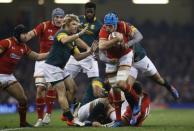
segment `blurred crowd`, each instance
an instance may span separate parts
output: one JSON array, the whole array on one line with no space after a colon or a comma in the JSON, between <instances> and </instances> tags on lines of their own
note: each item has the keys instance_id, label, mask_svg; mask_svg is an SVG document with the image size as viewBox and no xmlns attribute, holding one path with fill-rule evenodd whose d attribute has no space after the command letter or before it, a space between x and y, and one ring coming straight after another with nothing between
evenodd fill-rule
<instances>
[{"instance_id":1,"label":"blurred crowd","mask_svg":"<svg viewBox=\"0 0 194 131\"><path fill-rule=\"evenodd\" d=\"M193 56L194 42L194 38L193 34L194 30L194 25L181 25L177 24L169 25L165 22L160 22L159 24L155 24L151 21L147 21L142 24L138 25L133 24L140 30L144 37L143 41L141 43L146 50L149 57L151 59L162 76L168 80L179 90L181 97L181 102L194 102L194 80L191 78L194 78L194 60ZM27 94L30 104L35 102L35 89L33 77L34 66L34 62L31 61L24 58L20 63L20 65L15 72L16 77L22 84ZM139 81L143 82L144 88L150 95L154 102L163 102L161 103L173 102L171 95L164 89L147 78L139 74ZM13 28L13 24L8 20L5 22L0 24L0 39L6 38L11 35L10 33ZM85 89L87 85L87 81L85 81L85 76L80 74L76 80L79 81L83 81L83 83L79 82L78 86L80 87L78 93L78 99L84 94ZM0 94L1 98L0 99L0 103L10 103L15 101L5 93L1 91ZM32 50L38 51L38 45L37 40L33 40L28 43ZM104 79L104 66L102 63L98 65L100 65L101 75Z\"/></svg>"}]
</instances>

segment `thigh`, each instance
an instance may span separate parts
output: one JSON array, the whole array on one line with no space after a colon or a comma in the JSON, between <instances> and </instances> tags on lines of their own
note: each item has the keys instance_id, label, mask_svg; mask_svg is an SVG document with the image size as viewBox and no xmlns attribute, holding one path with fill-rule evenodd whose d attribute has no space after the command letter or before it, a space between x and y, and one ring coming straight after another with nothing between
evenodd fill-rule
<instances>
[{"instance_id":1,"label":"thigh","mask_svg":"<svg viewBox=\"0 0 194 131\"><path fill-rule=\"evenodd\" d=\"M66 90L65 85L63 81L61 81L53 85L53 88L55 88L57 92L57 94L59 98L64 97L65 93L66 95Z\"/></svg>"},{"instance_id":2,"label":"thigh","mask_svg":"<svg viewBox=\"0 0 194 131\"><path fill-rule=\"evenodd\" d=\"M77 86L74 80L74 79L69 76L70 77L67 77L64 81L64 82L66 89L70 91L71 92L75 92L77 88Z\"/></svg>"}]
</instances>

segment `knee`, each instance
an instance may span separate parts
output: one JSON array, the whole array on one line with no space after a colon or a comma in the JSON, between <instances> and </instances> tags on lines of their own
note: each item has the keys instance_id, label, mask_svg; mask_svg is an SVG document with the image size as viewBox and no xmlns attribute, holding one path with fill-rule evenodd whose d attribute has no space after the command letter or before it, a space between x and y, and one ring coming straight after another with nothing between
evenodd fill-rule
<instances>
[{"instance_id":1,"label":"knee","mask_svg":"<svg viewBox=\"0 0 194 131\"><path fill-rule=\"evenodd\" d=\"M45 88L41 86L37 86L37 97L40 98L38 97L43 97L43 93L45 90Z\"/></svg>"},{"instance_id":2,"label":"knee","mask_svg":"<svg viewBox=\"0 0 194 131\"><path fill-rule=\"evenodd\" d=\"M26 104L27 106L27 98L28 97L24 96L18 99L19 105L25 106Z\"/></svg>"}]
</instances>

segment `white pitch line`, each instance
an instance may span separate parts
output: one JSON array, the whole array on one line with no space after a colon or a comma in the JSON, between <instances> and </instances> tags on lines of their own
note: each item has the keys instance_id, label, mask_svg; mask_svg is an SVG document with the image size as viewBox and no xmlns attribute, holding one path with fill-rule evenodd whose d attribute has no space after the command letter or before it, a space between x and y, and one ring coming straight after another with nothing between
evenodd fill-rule
<instances>
[{"instance_id":1,"label":"white pitch line","mask_svg":"<svg viewBox=\"0 0 194 131\"><path fill-rule=\"evenodd\" d=\"M13 131L26 129L32 129L30 128L24 127L26 128L12 128L4 129L0 130L1 131Z\"/></svg>"}]
</instances>

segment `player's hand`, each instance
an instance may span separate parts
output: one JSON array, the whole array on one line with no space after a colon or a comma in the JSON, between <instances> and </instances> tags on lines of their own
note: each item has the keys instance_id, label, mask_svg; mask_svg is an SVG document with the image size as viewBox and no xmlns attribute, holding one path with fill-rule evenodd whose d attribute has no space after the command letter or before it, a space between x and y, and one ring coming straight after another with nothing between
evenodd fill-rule
<instances>
[{"instance_id":1,"label":"player's hand","mask_svg":"<svg viewBox=\"0 0 194 131\"><path fill-rule=\"evenodd\" d=\"M121 44L122 48L127 49L129 48L129 45L127 43L123 43Z\"/></svg>"},{"instance_id":2,"label":"player's hand","mask_svg":"<svg viewBox=\"0 0 194 131\"><path fill-rule=\"evenodd\" d=\"M87 26L81 30L78 34L80 36L84 34L85 34L86 30L87 32L88 26Z\"/></svg>"},{"instance_id":3,"label":"player's hand","mask_svg":"<svg viewBox=\"0 0 194 131\"><path fill-rule=\"evenodd\" d=\"M123 34L119 33L115 33L116 37L118 40L118 42L123 42Z\"/></svg>"}]
</instances>

